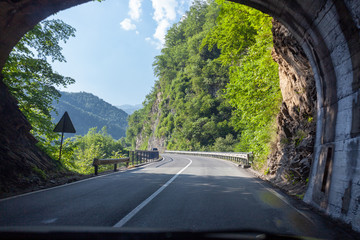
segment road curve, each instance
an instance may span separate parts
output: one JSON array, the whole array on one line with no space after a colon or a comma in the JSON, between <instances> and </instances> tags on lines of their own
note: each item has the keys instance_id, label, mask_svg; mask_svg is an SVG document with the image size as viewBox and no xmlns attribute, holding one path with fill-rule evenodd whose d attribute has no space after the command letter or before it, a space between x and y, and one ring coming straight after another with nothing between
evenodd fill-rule
<instances>
[{"instance_id":1,"label":"road curve","mask_svg":"<svg viewBox=\"0 0 360 240\"><path fill-rule=\"evenodd\" d=\"M151 228L171 230L214 230L237 229L257 229L276 233L291 234L319 237L330 239L334 236L331 230L321 218L306 211L300 211L291 205L289 199L272 189L264 182L254 177L247 171L238 167L231 162L217 159L180 155L165 155L164 160L141 167L108 175L102 176L71 184L0 201L0 227L7 226L103 226L131 228Z\"/></svg>"}]
</instances>

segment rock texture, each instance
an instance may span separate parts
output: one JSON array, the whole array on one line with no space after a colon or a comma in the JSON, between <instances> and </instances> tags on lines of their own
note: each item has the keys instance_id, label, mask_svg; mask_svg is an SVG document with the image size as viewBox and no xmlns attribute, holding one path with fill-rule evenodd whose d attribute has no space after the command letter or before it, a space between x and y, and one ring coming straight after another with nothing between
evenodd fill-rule
<instances>
[{"instance_id":1,"label":"rock texture","mask_svg":"<svg viewBox=\"0 0 360 240\"><path fill-rule=\"evenodd\" d=\"M166 139L165 137L157 137L156 134L156 130L158 127L160 121L161 115L161 111L159 108L162 98L162 94L160 91L157 95L156 99L152 106L151 111L149 115L153 117L150 119L151 123L151 132L149 137L145 138L143 133L137 135L136 140L136 149L142 149L142 146L146 145L147 146L147 150L153 150L151 149L156 148L161 152L165 151ZM145 132L145 129L143 127L142 132Z\"/></svg>"},{"instance_id":2,"label":"rock texture","mask_svg":"<svg viewBox=\"0 0 360 240\"><path fill-rule=\"evenodd\" d=\"M299 44L289 31L283 25L276 21L273 21L273 35L274 43L273 58L279 65L280 86L283 98L283 101L280 112L277 117L277 138L273 146L272 152L268 158L268 162L267 179L288 190L293 194L304 195L306 185L309 176L313 155L316 127L316 95L315 82L310 64Z\"/></svg>"},{"instance_id":3,"label":"rock texture","mask_svg":"<svg viewBox=\"0 0 360 240\"><path fill-rule=\"evenodd\" d=\"M32 129L30 125L18 108L16 100L9 93L5 85L0 80L0 94L2 101L0 101L0 118L2 122L0 126L0 197L11 194L11 192L18 192L31 186L40 185L44 185L52 178L65 172L58 170L55 160L54 161L41 151L35 145L37 141L29 132Z\"/></svg>"},{"instance_id":4,"label":"rock texture","mask_svg":"<svg viewBox=\"0 0 360 240\"><path fill-rule=\"evenodd\" d=\"M30 134L31 126L18 108L16 99L12 97L2 80L2 76L0 76L0 197L11 195L11 193L19 193L23 191L29 191L33 187L44 186L54 179L66 175L77 175L59 169L56 163L40 150L36 145L36 139ZM33 28L37 23L50 15L58 11L91 0L56 0L52 1L42 0L37 1L29 0L22 0L12 1L0 1L0 69L1 71L10 52L14 46L26 32Z\"/></svg>"}]
</instances>

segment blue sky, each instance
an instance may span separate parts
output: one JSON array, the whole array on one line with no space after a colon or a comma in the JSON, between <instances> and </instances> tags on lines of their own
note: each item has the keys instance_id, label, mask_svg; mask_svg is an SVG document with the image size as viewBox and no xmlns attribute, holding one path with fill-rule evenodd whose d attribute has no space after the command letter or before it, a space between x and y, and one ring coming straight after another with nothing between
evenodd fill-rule
<instances>
[{"instance_id":1,"label":"blue sky","mask_svg":"<svg viewBox=\"0 0 360 240\"><path fill-rule=\"evenodd\" d=\"M60 19L76 28L76 37L70 39L67 43L62 45L66 63L52 63L54 70L61 74L75 79L76 83L60 90L71 92L85 91L93 94L114 105L133 104L141 104L154 85L155 78L152 66L155 56L159 55L167 29L174 23L179 21L191 4L191 0L107 0L100 3L96 1L84 4L58 13L50 18Z\"/></svg>"}]
</instances>

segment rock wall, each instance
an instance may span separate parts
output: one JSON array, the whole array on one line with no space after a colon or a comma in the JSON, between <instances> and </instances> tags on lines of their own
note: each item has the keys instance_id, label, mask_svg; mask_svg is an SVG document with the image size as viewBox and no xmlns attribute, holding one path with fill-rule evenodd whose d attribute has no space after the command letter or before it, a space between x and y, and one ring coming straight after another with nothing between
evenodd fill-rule
<instances>
[{"instance_id":1,"label":"rock wall","mask_svg":"<svg viewBox=\"0 0 360 240\"><path fill-rule=\"evenodd\" d=\"M313 157L313 153L316 127L316 95L315 82L310 64L299 44L289 31L283 25L274 20L272 29L274 42L273 58L279 65L279 72L280 84L283 100L280 112L277 117L277 137L276 141L272 146L272 151L268 159L268 169L266 178L294 194L301 195L305 193Z\"/></svg>"},{"instance_id":2,"label":"rock wall","mask_svg":"<svg viewBox=\"0 0 360 240\"><path fill-rule=\"evenodd\" d=\"M9 93L6 86L0 80L0 97L3 101L0 101L0 120L1 118L0 130L0 195L9 193L12 191L17 191L17 188L26 188L32 185L39 184L43 181L45 181L46 176L41 173L43 173L56 171L56 163L36 147L36 139L28 132L32 129L30 125L18 108L16 100Z\"/></svg>"},{"instance_id":3,"label":"rock wall","mask_svg":"<svg viewBox=\"0 0 360 240\"><path fill-rule=\"evenodd\" d=\"M165 152L166 139L163 135L163 137L158 137L156 136L157 128L159 124L161 115L161 111L159 107L162 99L162 92L158 92L157 95L156 99L149 114L151 117L150 122L151 120L151 132L150 136L147 137L144 133L144 129L142 129L142 131L136 138L136 149L141 149L141 145L142 147L146 142L147 148L147 150L151 150L154 148L159 148L157 149L161 152Z\"/></svg>"},{"instance_id":4,"label":"rock wall","mask_svg":"<svg viewBox=\"0 0 360 240\"><path fill-rule=\"evenodd\" d=\"M148 150L152 150L154 148L159 148L157 149L161 152L163 152L165 151L166 139L164 136L160 137L160 138L156 136L156 129L158 128L160 121L161 113L161 109L160 111L159 106L162 100L162 94L160 91L157 95L156 101L153 105L152 110L153 116L155 116L155 119L152 125L152 133L148 141Z\"/></svg>"},{"instance_id":5,"label":"rock wall","mask_svg":"<svg viewBox=\"0 0 360 240\"><path fill-rule=\"evenodd\" d=\"M0 76L0 197L11 195L11 192L19 193L34 186L45 185L52 179L69 173L59 169L56 163L39 149L36 146L36 139L30 134L31 126L19 109L16 99L10 95L8 89L2 80L2 76ZM0 69L1 71L12 49L25 33L34 27L40 21L52 14L58 11L91 0L55 0L51 1L43 0L19 0L15 1L0 1Z\"/></svg>"}]
</instances>

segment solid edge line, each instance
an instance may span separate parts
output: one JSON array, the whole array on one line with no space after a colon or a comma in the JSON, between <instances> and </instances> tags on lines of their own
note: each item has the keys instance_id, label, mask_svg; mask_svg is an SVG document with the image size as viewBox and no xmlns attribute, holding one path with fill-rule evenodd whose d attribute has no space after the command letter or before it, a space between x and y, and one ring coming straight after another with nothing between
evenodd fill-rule
<instances>
[{"instance_id":1,"label":"solid edge line","mask_svg":"<svg viewBox=\"0 0 360 240\"><path fill-rule=\"evenodd\" d=\"M259 179L256 179L257 183L263 186L265 189L273 194L289 206L296 211L305 218L312 223L315 224L313 220L303 212L291 204L290 203L286 198L286 197L281 194L275 190L266 186L261 182L260 183Z\"/></svg>"},{"instance_id":2,"label":"solid edge line","mask_svg":"<svg viewBox=\"0 0 360 240\"><path fill-rule=\"evenodd\" d=\"M153 162L140 166L129 169L122 170L115 172L103 175L97 176L92 177L69 183L48 188L30 192L25 193L18 195L0 199L0 203L1 202L14 199L21 197L27 196L29 195L43 192L48 191L59 188L65 187L83 182L91 180L95 180L95 179L107 176L110 176L115 174L119 174L125 172L134 170L135 168L139 168L148 166L152 164L158 163L164 160L165 159L163 156L162 159L160 161L154 162Z\"/></svg>"},{"instance_id":3,"label":"solid edge line","mask_svg":"<svg viewBox=\"0 0 360 240\"><path fill-rule=\"evenodd\" d=\"M190 159L188 159L190 162L176 174L161 187L155 192L141 203L123 218L117 223L112 227L121 227L124 225L133 217L143 208L153 199L159 194L168 186L185 170L192 164L192 160Z\"/></svg>"}]
</instances>

